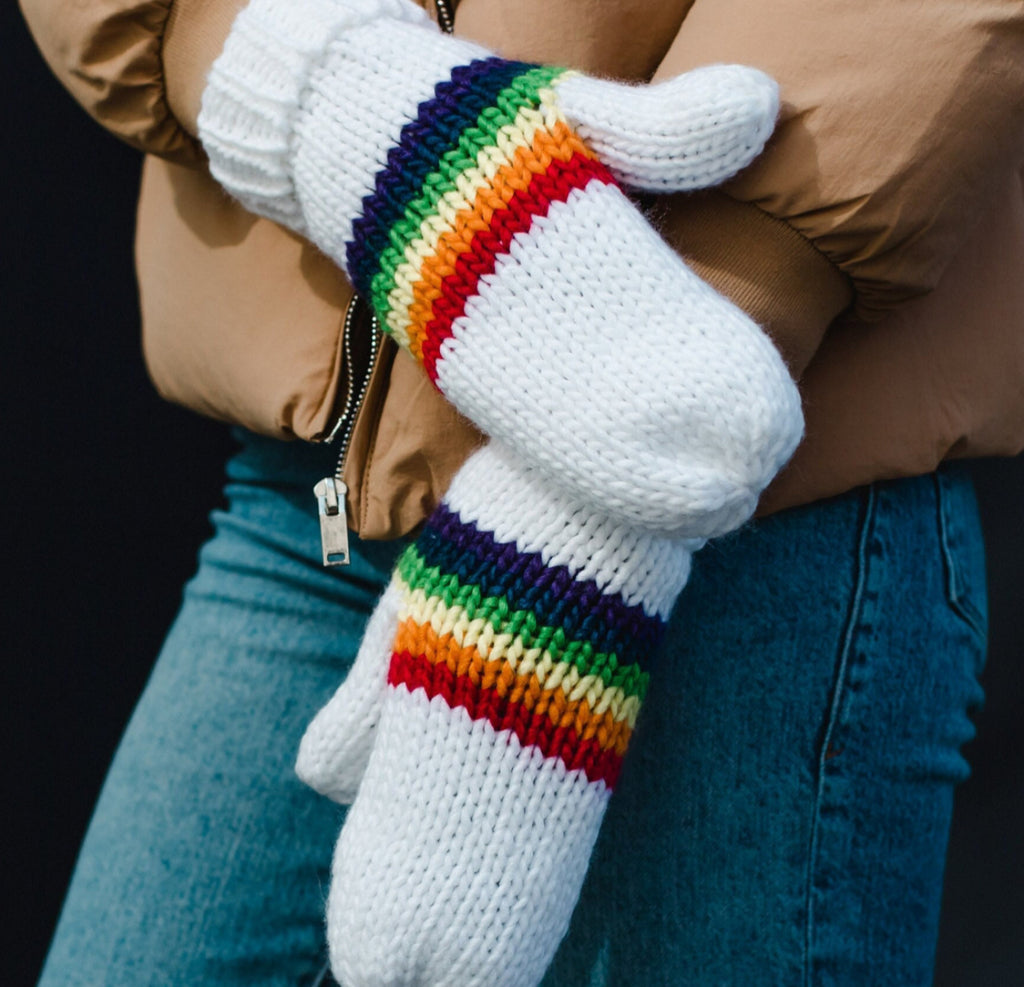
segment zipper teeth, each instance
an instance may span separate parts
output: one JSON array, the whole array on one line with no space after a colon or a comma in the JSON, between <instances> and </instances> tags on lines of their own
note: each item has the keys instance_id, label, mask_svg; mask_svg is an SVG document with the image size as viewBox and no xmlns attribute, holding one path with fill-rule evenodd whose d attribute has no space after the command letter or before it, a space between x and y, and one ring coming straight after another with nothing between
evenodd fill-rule
<instances>
[{"instance_id":1,"label":"zipper teeth","mask_svg":"<svg viewBox=\"0 0 1024 987\"><path fill-rule=\"evenodd\" d=\"M445 33L452 34L454 30L454 15L452 7L448 0L435 0L435 7L437 12L439 25Z\"/></svg>"},{"instance_id":2,"label":"zipper teeth","mask_svg":"<svg viewBox=\"0 0 1024 987\"><path fill-rule=\"evenodd\" d=\"M357 303L357 296L353 295L346 310L342 328L343 352L343 362L346 376L345 393L345 404L342 410L338 415L330 431L320 441L324 443L329 443L334 441L350 413L352 409L353 399L353 367L351 347L351 330Z\"/></svg>"},{"instance_id":3,"label":"zipper teeth","mask_svg":"<svg viewBox=\"0 0 1024 987\"><path fill-rule=\"evenodd\" d=\"M354 295L347 309L343 325L344 359L348 375L345 404L334 426L323 441L332 442L341 434L339 455L334 476L337 481L342 479L358 411L362 405L372 378L380 344L381 332L376 314L371 314L370 335L370 357L367 370L362 380L357 395L353 387L353 368L354 364L351 346L351 332L358 306L362 302L358 295ZM439 26L447 34L454 33L454 5L448 0L435 0Z\"/></svg>"},{"instance_id":4,"label":"zipper teeth","mask_svg":"<svg viewBox=\"0 0 1024 987\"><path fill-rule=\"evenodd\" d=\"M339 456L335 472L335 479L340 481L343 475L351 438L354 430L358 410L363 404L372 377L378 351L381 333L376 315L372 315L370 327L370 356L366 372L360 385L358 394L353 400L353 392L350 386L344 410L338 424L343 426ZM350 337L351 319L358 300L354 299L346 316L345 335L346 360L351 368L352 365Z\"/></svg>"}]
</instances>

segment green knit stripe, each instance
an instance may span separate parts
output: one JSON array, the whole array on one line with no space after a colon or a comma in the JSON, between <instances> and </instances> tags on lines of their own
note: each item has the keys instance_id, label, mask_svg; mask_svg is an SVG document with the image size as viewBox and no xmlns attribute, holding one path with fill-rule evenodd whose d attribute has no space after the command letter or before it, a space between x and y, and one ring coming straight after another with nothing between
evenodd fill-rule
<instances>
[{"instance_id":1,"label":"green knit stripe","mask_svg":"<svg viewBox=\"0 0 1024 987\"><path fill-rule=\"evenodd\" d=\"M530 611L513 609L504 598L487 596L475 585L461 581L457 575L443 572L438 566L428 566L414 543L406 549L396 567L401 578L411 590L419 589L429 598L450 607L461 607L471 620L482 619L489 623L498 634L515 634L527 649L538 648L549 652L553 659L574 666L582 676L597 676L608 687L619 688L626 696L636 696L642 701L646 695L650 676L638 664L623 664L614 653L600 652L589 642L572 638L561 628L546 626Z\"/></svg>"},{"instance_id":2,"label":"green knit stripe","mask_svg":"<svg viewBox=\"0 0 1024 987\"><path fill-rule=\"evenodd\" d=\"M540 106L540 91L551 87L552 81L565 73L565 69L542 66L532 68L515 78L512 83L501 91L494 103L479 114L475 123L464 130L455 146L441 157L439 166L425 178L420 193L407 205L403 217L394 224L388 234L390 244L381 254L378 271L371 281L371 301L376 312L384 312L389 308L388 297L394 286L396 270L405 259L406 247L418 237L424 220L438 215L438 202L446 195L457 190L457 179L463 172L476 167L479 154L483 149L497 146L497 136L501 128L511 125L523 108Z\"/></svg>"}]
</instances>

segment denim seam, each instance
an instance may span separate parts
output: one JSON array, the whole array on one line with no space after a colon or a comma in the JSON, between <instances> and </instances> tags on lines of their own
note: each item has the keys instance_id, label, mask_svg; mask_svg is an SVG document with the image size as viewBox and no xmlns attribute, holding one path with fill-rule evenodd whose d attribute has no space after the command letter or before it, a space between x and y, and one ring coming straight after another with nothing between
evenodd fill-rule
<instances>
[{"instance_id":1,"label":"denim seam","mask_svg":"<svg viewBox=\"0 0 1024 987\"><path fill-rule=\"evenodd\" d=\"M329 982L327 979L330 973L330 961L325 961L322 967L317 974L315 979L311 982L310 987L326 987Z\"/></svg>"},{"instance_id":2,"label":"denim seam","mask_svg":"<svg viewBox=\"0 0 1024 987\"><path fill-rule=\"evenodd\" d=\"M950 516L948 502L949 494L941 474L935 473L934 478L937 508L938 532L945 570L945 586L947 600L951 608L961 619L983 645L987 639L984 617L966 594L967 589L953 545L956 534L952 529L955 523Z\"/></svg>"},{"instance_id":3,"label":"denim seam","mask_svg":"<svg viewBox=\"0 0 1024 987\"><path fill-rule=\"evenodd\" d=\"M828 718L819 753L817 768L817 781L812 814L806 873L805 904L805 927L803 957L803 986L810 987L811 979L814 926L814 903L815 871L817 863L822 806L824 802L828 752L839 722L855 633L861 619L868 569L868 545L873 532L877 500L875 485L868 488L858 546L856 582L850 605L850 610L839 653L834 689L828 713Z\"/></svg>"}]
</instances>

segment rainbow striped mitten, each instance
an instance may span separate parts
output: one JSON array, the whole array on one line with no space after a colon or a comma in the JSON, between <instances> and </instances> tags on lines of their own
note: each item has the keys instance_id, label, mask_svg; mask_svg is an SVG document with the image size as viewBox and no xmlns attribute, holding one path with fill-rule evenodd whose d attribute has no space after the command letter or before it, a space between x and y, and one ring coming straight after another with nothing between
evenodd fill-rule
<instances>
[{"instance_id":1,"label":"rainbow striped mitten","mask_svg":"<svg viewBox=\"0 0 1024 987\"><path fill-rule=\"evenodd\" d=\"M204 94L199 130L215 176L243 204L304 234L344 267L357 289L372 302L381 322L460 411L577 499L616 519L667 534L704 537L732 529L751 513L760 492L796 446L802 427L797 391L776 351L763 331L689 270L624 195L618 183L655 191L701 188L720 182L755 158L772 130L777 109L776 86L759 71L737 66L710 66L652 87L632 87L500 58L471 43L442 34L410 0L253 0L236 20Z\"/></svg>"},{"instance_id":2,"label":"rainbow striped mitten","mask_svg":"<svg viewBox=\"0 0 1024 987\"><path fill-rule=\"evenodd\" d=\"M492 443L465 464L418 540L403 553L349 679L309 727L300 752L298 773L317 788L342 799L359 788L335 851L327 920L332 967L342 987L525 987L538 984L569 924L600 824L647 689L648 665L674 601L687 579L694 541L669 540L618 525L576 505L541 475Z\"/></svg>"}]
</instances>

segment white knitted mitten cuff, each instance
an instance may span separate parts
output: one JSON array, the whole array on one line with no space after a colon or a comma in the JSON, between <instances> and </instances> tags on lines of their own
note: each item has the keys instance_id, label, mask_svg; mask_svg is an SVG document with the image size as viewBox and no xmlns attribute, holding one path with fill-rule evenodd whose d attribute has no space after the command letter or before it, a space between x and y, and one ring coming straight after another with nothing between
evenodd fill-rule
<instances>
[{"instance_id":1,"label":"white knitted mitten cuff","mask_svg":"<svg viewBox=\"0 0 1024 987\"><path fill-rule=\"evenodd\" d=\"M308 233L294 181L294 154L298 124L313 75L329 59L332 40L364 24L416 23L420 29L434 27L422 8L402 0L261 0L248 5L237 17L222 52L209 75L198 124L213 176L250 211L270 218L298 232Z\"/></svg>"}]
</instances>

